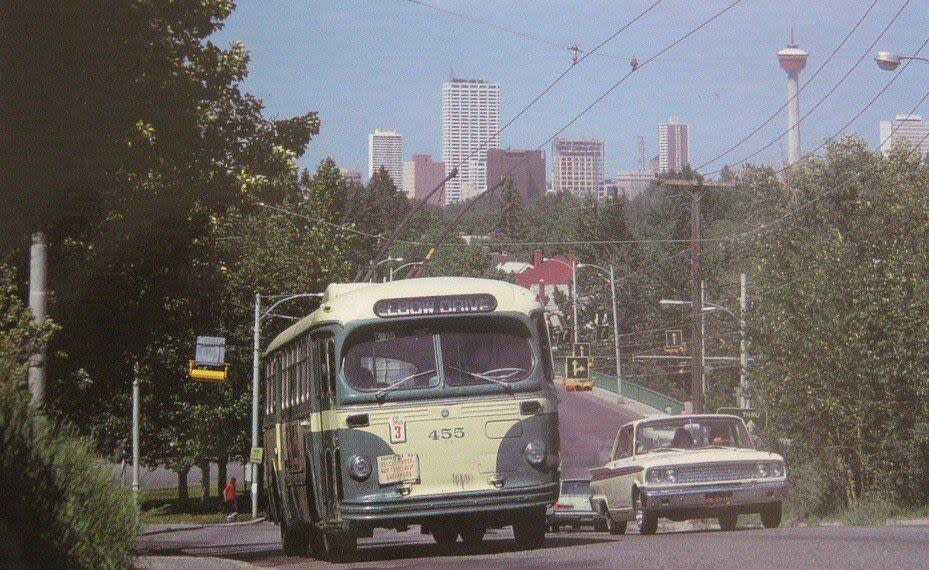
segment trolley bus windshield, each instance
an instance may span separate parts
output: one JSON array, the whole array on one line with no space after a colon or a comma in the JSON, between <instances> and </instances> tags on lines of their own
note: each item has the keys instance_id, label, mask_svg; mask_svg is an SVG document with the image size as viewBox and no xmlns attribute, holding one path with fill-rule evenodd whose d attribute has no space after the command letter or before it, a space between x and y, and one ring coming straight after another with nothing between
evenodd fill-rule
<instances>
[{"instance_id":1,"label":"trolley bus windshield","mask_svg":"<svg viewBox=\"0 0 929 570\"><path fill-rule=\"evenodd\" d=\"M344 353L343 368L346 381L356 390L381 394L396 390L413 390L437 387L442 377L446 386L455 387L485 384L497 384L507 387L511 384L527 378L533 369L534 360L530 332L519 320L502 318L471 318L436 321L425 327L423 323L378 325L362 329L349 336Z\"/></svg>"}]
</instances>

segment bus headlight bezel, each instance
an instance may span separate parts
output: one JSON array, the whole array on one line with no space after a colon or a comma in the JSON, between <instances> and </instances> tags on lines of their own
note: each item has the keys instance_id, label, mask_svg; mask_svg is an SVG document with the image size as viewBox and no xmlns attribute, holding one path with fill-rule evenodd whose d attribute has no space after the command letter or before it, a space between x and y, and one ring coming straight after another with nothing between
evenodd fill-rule
<instances>
[{"instance_id":1,"label":"bus headlight bezel","mask_svg":"<svg viewBox=\"0 0 929 570\"><path fill-rule=\"evenodd\" d=\"M545 461L546 451L544 444L538 440L533 440L526 445L523 453L527 462L534 466L539 466Z\"/></svg>"},{"instance_id":2,"label":"bus headlight bezel","mask_svg":"<svg viewBox=\"0 0 929 570\"><path fill-rule=\"evenodd\" d=\"M373 467L369 459L361 454L351 459L349 472L353 479L360 482L367 480L371 475L373 471Z\"/></svg>"}]
</instances>

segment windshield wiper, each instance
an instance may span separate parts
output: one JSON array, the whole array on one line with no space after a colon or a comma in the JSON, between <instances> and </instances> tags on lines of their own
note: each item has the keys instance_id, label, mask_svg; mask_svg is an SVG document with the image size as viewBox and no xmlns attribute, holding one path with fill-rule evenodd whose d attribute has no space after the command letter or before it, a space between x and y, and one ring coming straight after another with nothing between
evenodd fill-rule
<instances>
[{"instance_id":1,"label":"windshield wiper","mask_svg":"<svg viewBox=\"0 0 929 570\"><path fill-rule=\"evenodd\" d=\"M398 388L399 386L408 381L423 375L434 373L434 369L412 374L405 377L379 390L375 393L375 397L378 399L390 392Z\"/></svg>"},{"instance_id":2,"label":"windshield wiper","mask_svg":"<svg viewBox=\"0 0 929 570\"><path fill-rule=\"evenodd\" d=\"M504 368L488 370L483 373L477 373L469 371L446 364L447 367L475 378L491 382L506 388L512 392L512 387L510 383L503 381L504 378L508 378L521 371L525 371L524 369L518 368ZM486 374L497 372L507 371L508 370L514 371L509 374L501 376L489 376Z\"/></svg>"}]
</instances>

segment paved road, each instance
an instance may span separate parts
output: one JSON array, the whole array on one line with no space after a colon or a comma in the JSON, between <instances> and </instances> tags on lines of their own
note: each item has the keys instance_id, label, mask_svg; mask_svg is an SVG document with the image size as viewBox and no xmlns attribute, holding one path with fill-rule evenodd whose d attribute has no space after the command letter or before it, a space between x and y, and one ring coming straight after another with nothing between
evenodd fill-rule
<instances>
[{"instance_id":1,"label":"paved road","mask_svg":"<svg viewBox=\"0 0 929 570\"><path fill-rule=\"evenodd\" d=\"M365 568L416 568L441 566L445 568L614 568L622 566L638 568L732 568L737 570L784 568L925 568L929 563L929 526L890 526L857 528L833 527L762 529L748 529L729 532L714 530L662 533L647 537L634 534L616 537L604 533L566 532L547 536L543 548L533 551L516 551L509 530L488 532L483 549L473 554L458 552L447 554L440 552L429 536L420 535L416 528L402 534L391 531L378 531L372 539L363 539L356 559L345 566ZM214 568L239 566L320 568L331 565L317 560L285 557L282 553L275 524L263 523L259 525L206 529L144 537L139 546L153 558L144 558L139 566L151 568Z\"/></svg>"}]
</instances>

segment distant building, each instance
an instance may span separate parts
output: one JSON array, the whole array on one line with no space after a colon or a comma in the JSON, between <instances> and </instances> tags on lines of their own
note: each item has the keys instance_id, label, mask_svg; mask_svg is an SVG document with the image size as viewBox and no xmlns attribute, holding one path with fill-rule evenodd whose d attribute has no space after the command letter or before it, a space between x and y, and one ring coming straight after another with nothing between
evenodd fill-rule
<instances>
[{"instance_id":1,"label":"distant building","mask_svg":"<svg viewBox=\"0 0 929 570\"><path fill-rule=\"evenodd\" d=\"M511 257L509 253L506 252L502 252L498 254L491 254L492 263L495 263L495 270L510 274L519 274L533 267L532 264L528 262L523 262Z\"/></svg>"},{"instance_id":2,"label":"distant building","mask_svg":"<svg viewBox=\"0 0 929 570\"><path fill-rule=\"evenodd\" d=\"M402 141L402 135L392 131L385 131L377 130L369 136L368 149L369 169L368 177L372 177L377 170L383 166L397 187L402 187L403 180Z\"/></svg>"},{"instance_id":3,"label":"distant building","mask_svg":"<svg viewBox=\"0 0 929 570\"><path fill-rule=\"evenodd\" d=\"M426 198L432 190L440 184L446 175L444 162L434 162L430 154L414 154L411 161L404 163L405 189L409 197L421 200ZM429 199L428 203L441 205L445 203L445 191L443 187Z\"/></svg>"},{"instance_id":4,"label":"distant building","mask_svg":"<svg viewBox=\"0 0 929 570\"><path fill-rule=\"evenodd\" d=\"M651 181L655 176L653 172L648 171L644 172L636 171L623 171L618 173L615 179L615 183L617 190L617 195L624 193L628 199L632 199L649 187Z\"/></svg>"},{"instance_id":5,"label":"distant building","mask_svg":"<svg viewBox=\"0 0 929 570\"><path fill-rule=\"evenodd\" d=\"M499 147L497 132L499 128L500 86L481 79L453 78L442 86L442 158L447 168L459 167L459 174L446 184L445 203L454 203L472 198L487 189L487 150Z\"/></svg>"},{"instance_id":6,"label":"distant building","mask_svg":"<svg viewBox=\"0 0 929 570\"><path fill-rule=\"evenodd\" d=\"M340 172L348 185L355 185L359 186L363 185L362 172L356 169L340 169Z\"/></svg>"},{"instance_id":7,"label":"distant building","mask_svg":"<svg viewBox=\"0 0 929 570\"><path fill-rule=\"evenodd\" d=\"M598 196L598 200L613 199L617 197L619 193L615 179L605 179L604 184L604 190L602 196Z\"/></svg>"},{"instance_id":8,"label":"distant building","mask_svg":"<svg viewBox=\"0 0 929 570\"><path fill-rule=\"evenodd\" d=\"M681 171L690 162L689 151L689 125L680 123L677 117L671 116L668 123L659 125L658 130L659 162L658 171L662 173Z\"/></svg>"},{"instance_id":9,"label":"distant building","mask_svg":"<svg viewBox=\"0 0 929 570\"><path fill-rule=\"evenodd\" d=\"M415 195L415 164L412 160L403 162L402 189L409 199L413 199Z\"/></svg>"},{"instance_id":10,"label":"distant building","mask_svg":"<svg viewBox=\"0 0 929 570\"><path fill-rule=\"evenodd\" d=\"M542 196L545 192L545 156L542 150L519 150L507 148L508 149L490 149L487 153L487 187L494 185L505 175L510 176L516 188L524 200L531 201Z\"/></svg>"},{"instance_id":11,"label":"distant building","mask_svg":"<svg viewBox=\"0 0 929 570\"><path fill-rule=\"evenodd\" d=\"M554 299L554 291L558 290L566 296L570 297L572 280L572 265L577 262L574 253L570 252L566 255L558 254L549 259L544 259L540 249L533 252L533 265L516 274L513 280L516 284L526 288L533 292L546 309L553 311L557 308Z\"/></svg>"},{"instance_id":12,"label":"distant building","mask_svg":"<svg viewBox=\"0 0 929 570\"><path fill-rule=\"evenodd\" d=\"M880 150L885 156L889 153L894 140L899 138L906 140L911 149L916 149L920 158L926 157L929 152L929 121L925 121L918 115L896 115L893 120L880 122Z\"/></svg>"},{"instance_id":13,"label":"distant building","mask_svg":"<svg viewBox=\"0 0 929 570\"><path fill-rule=\"evenodd\" d=\"M551 189L555 192L567 191L577 196L592 195L596 197L602 196L604 192L604 143L599 139L578 140L555 138L552 144L553 181Z\"/></svg>"}]
</instances>

